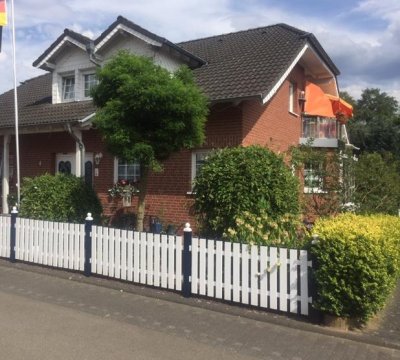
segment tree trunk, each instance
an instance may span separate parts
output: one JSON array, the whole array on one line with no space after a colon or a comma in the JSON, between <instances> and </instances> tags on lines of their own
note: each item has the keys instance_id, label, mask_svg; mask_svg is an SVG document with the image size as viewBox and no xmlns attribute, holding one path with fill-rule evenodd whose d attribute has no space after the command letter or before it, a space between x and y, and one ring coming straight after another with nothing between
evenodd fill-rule
<instances>
[{"instance_id":1,"label":"tree trunk","mask_svg":"<svg viewBox=\"0 0 400 360\"><path fill-rule=\"evenodd\" d=\"M138 197L137 218L137 222L136 226L137 230L138 231L142 232L144 227L145 205L145 200L147 189L148 176L149 172L149 168L144 166L141 166L141 174L140 180L138 184L138 188L139 192Z\"/></svg>"}]
</instances>

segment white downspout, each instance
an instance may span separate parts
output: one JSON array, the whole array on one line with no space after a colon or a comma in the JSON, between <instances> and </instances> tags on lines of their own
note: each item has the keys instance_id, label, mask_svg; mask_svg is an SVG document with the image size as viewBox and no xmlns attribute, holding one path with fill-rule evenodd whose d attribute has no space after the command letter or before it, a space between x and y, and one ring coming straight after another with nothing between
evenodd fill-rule
<instances>
[{"instance_id":1,"label":"white downspout","mask_svg":"<svg viewBox=\"0 0 400 360\"><path fill-rule=\"evenodd\" d=\"M8 201L7 201L9 193L9 155L10 135L6 133L3 137L3 145L2 178L2 210L3 214L8 214L9 212Z\"/></svg>"},{"instance_id":2,"label":"white downspout","mask_svg":"<svg viewBox=\"0 0 400 360\"><path fill-rule=\"evenodd\" d=\"M85 147L82 141L82 133L79 129L76 134L73 131L69 123L66 126L69 133L74 139L76 142L76 157L75 155L76 162L75 160L76 166L75 173L77 177L84 177L85 175Z\"/></svg>"}]
</instances>

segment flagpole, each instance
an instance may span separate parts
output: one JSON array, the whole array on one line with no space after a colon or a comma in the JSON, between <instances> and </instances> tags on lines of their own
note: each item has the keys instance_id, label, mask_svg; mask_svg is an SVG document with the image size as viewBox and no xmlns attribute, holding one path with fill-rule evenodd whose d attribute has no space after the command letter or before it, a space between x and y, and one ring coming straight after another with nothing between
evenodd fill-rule
<instances>
[{"instance_id":1,"label":"flagpole","mask_svg":"<svg viewBox=\"0 0 400 360\"><path fill-rule=\"evenodd\" d=\"M13 65L14 87L14 95L15 117L15 137L16 155L17 185L16 183L17 189L17 206L20 207L20 163L19 142L19 129L18 125L19 121L18 105L17 86L17 80L16 57L16 49L15 28L15 24L14 17L15 19L14 4L14 0L11 0L11 19L12 41L12 55Z\"/></svg>"}]
</instances>

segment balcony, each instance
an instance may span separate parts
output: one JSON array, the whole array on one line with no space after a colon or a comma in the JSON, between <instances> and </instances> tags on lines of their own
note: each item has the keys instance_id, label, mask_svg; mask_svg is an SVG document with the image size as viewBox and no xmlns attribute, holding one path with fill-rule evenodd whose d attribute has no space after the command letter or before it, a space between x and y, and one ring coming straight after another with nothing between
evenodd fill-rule
<instances>
[{"instance_id":1,"label":"balcony","mask_svg":"<svg viewBox=\"0 0 400 360\"><path fill-rule=\"evenodd\" d=\"M300 140L300 144L307 144L311 138L313 141L311 146L315 147L334 148L338 147L338 143L339 127L336 118L329 118L317 116L304 116L302 119L302 134Z\"/></svg>"}]
</instances>

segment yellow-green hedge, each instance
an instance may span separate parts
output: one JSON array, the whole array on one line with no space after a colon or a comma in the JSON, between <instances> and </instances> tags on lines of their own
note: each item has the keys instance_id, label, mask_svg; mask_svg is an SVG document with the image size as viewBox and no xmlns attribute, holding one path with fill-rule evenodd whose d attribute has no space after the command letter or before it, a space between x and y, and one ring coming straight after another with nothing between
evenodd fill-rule
<instances>
[{"instance_id":1,"label":"yellow-green hedge","mask_svg":"<svg viewBox=\"0 0 400 360\"><path fill-rule=\"evenodd\" d=\"M340 316L357 318L364 322L383 307L388 296L393 289L400 274L400 217L381 215L362 216L347 213L336 217L317 221L313 229L313 234L318 235L318 240L310 247L315 263L314 278L316 282L317 296L314 306L321 311Z\"/></svg>"}]
</instances>

